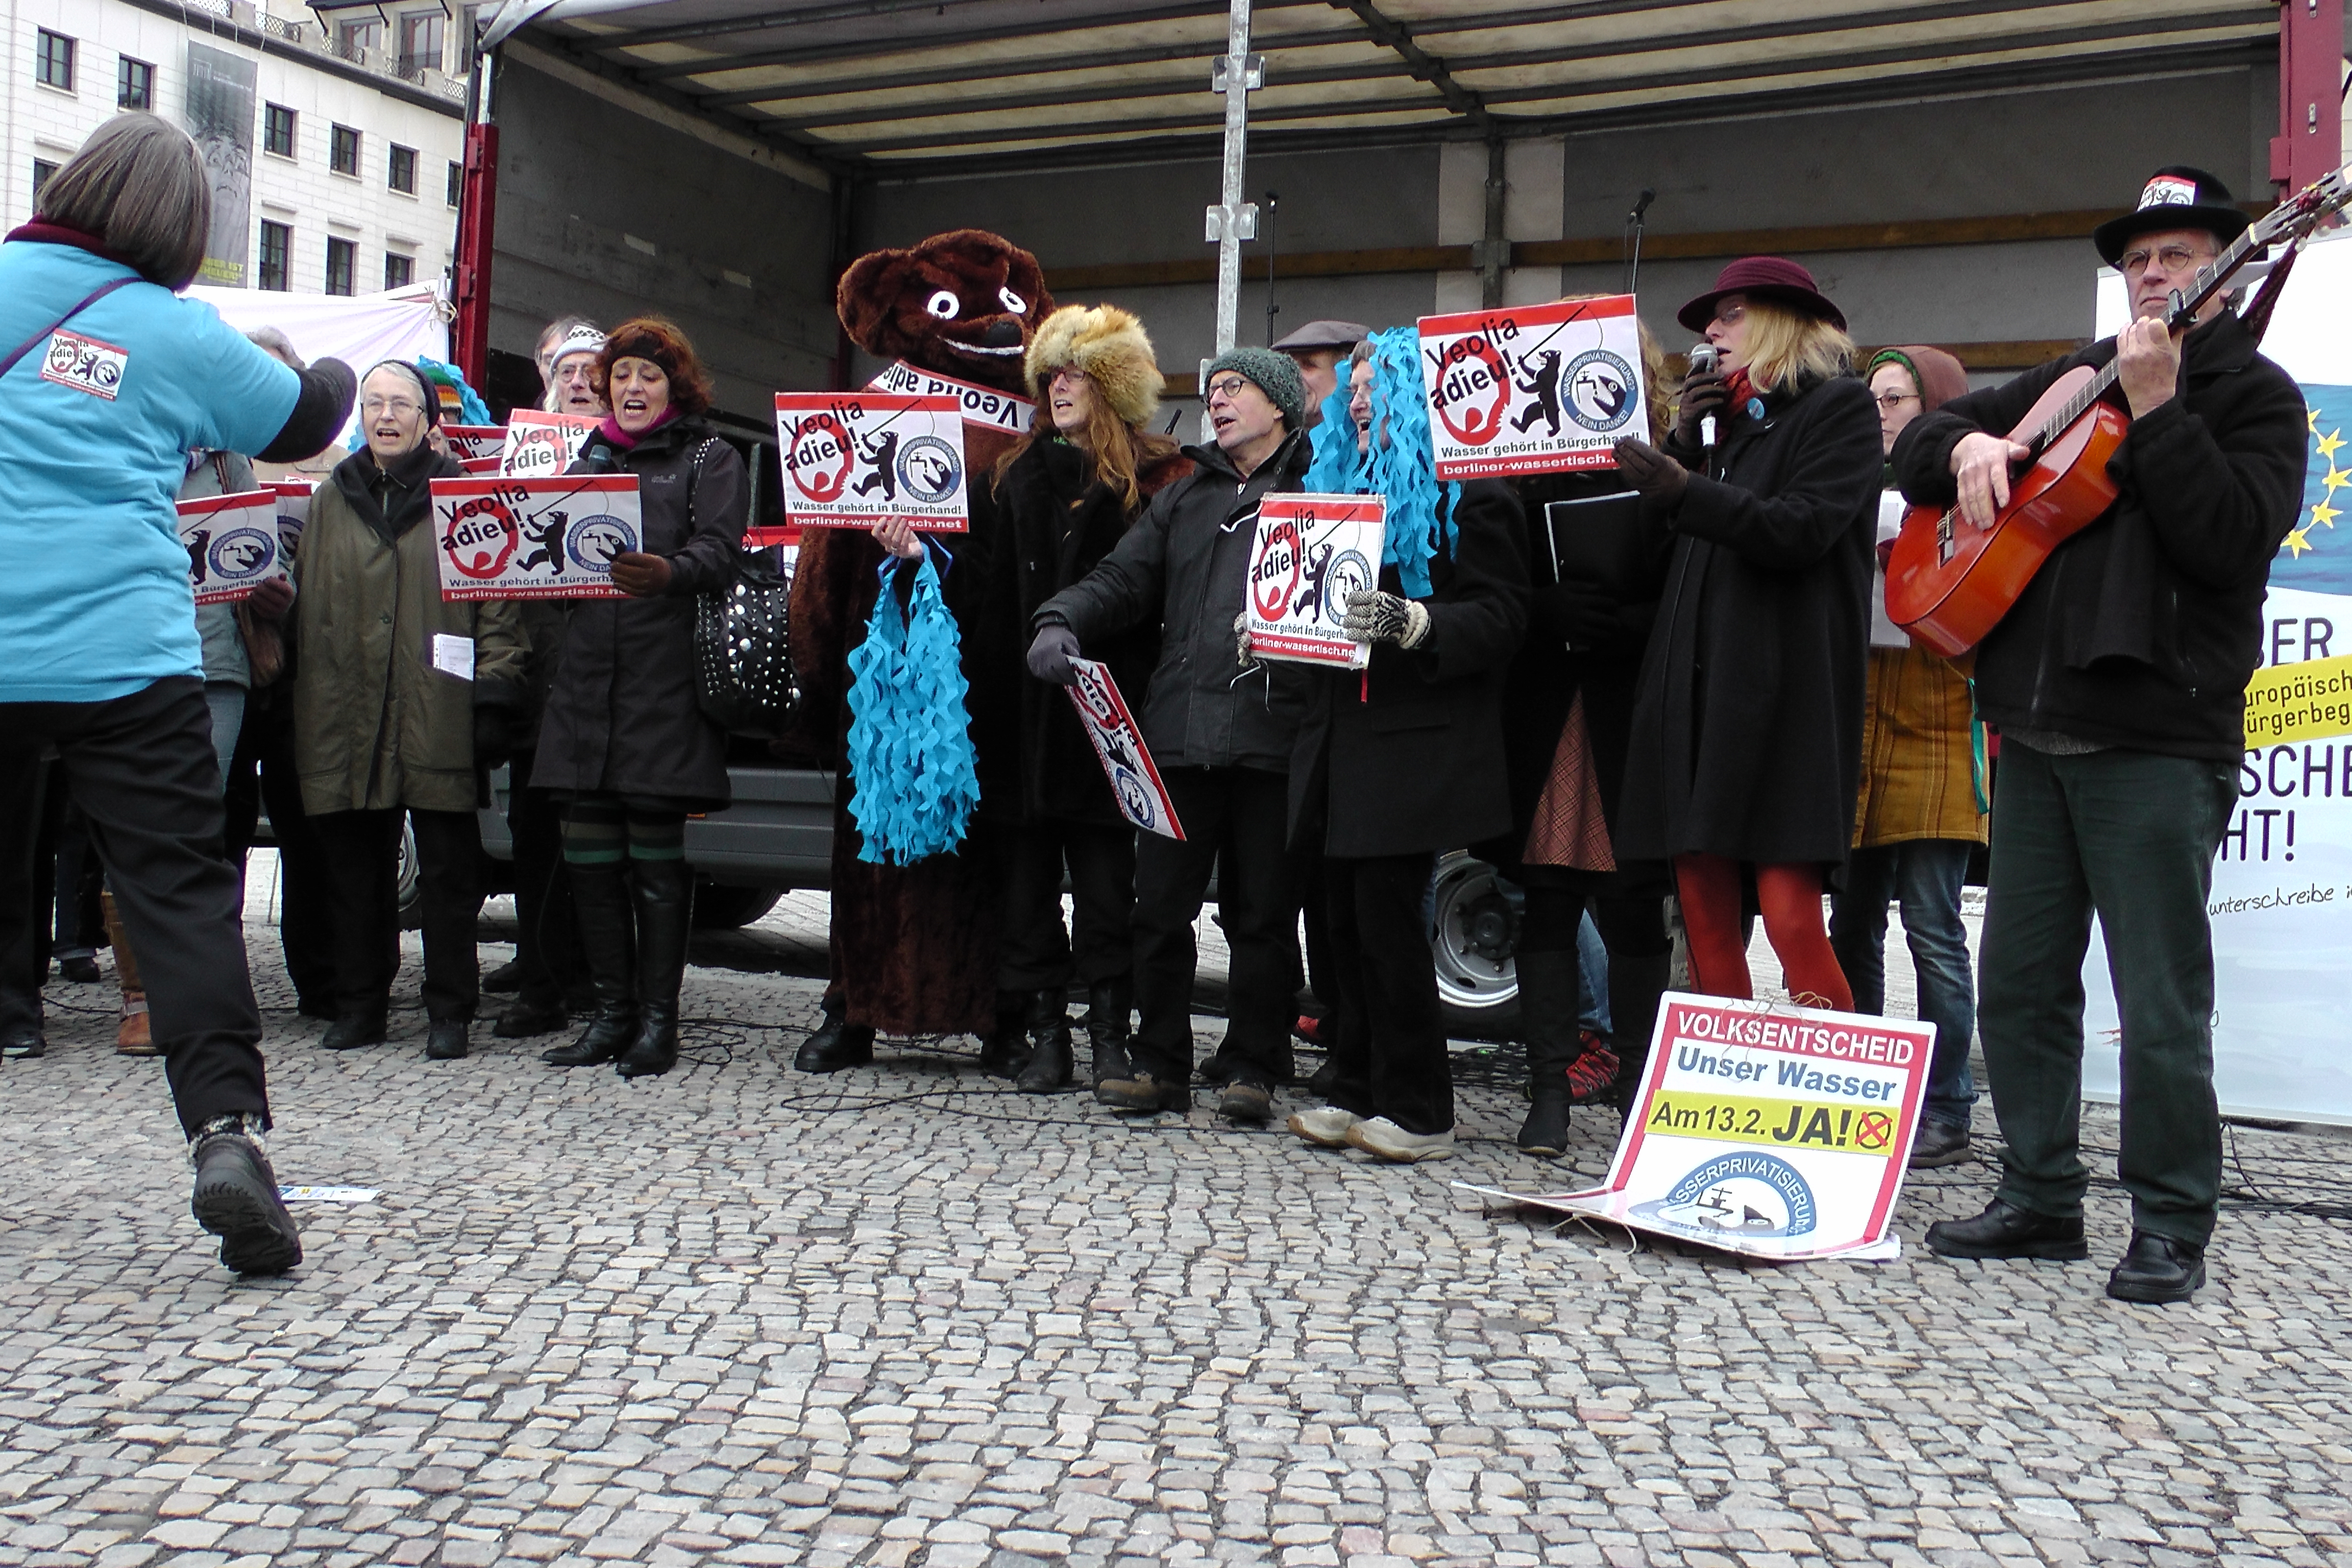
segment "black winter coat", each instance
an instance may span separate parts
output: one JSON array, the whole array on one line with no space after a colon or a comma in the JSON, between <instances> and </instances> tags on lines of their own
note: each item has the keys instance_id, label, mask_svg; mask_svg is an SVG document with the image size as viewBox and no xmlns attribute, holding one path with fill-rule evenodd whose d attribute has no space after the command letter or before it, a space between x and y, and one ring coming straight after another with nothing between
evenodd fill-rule
<instances>
[{"instance_id":1,"label":"black winter coat","mask_svg":"<svg viewBox=\"0 0 2352 1568\"><path fill-rule=\"evenodd\" d=\"M693 653L696 595L732 581L751 498L746 468L738 453L698 419L688 416L656 430L625 449L592 435L570 473L632 472L638 476L646 552L667 556L672 573L667 591L658 597L572 601L541 724L530 783L534 787L659 798L688 812L722 809L730 799L723 732L699 710Z\"/></svg>"},{"instance_id":2,"label":"black winter coat","mask_svg":"<svg viewBox=\"0 0 2352 1568\"><path fill-rule=\"evenodd\" d=\"M1304 665L1262 662L1244 674L1240 668L1234 621L1241 614L1259 500L1268 492L1297 492L1312 454L1303 435L1296 434L1244 480L1213 443L1182 448L1196 470L1160 491L1099 567L1043 605L1034 621L1066 623L1090 658L1115 635L1156 620L1162 626L1161 650L1139 718L1144 740L1160 767L1244 767L1286 773L1317 680Z\"/></svg>"},{"instance_id":3,"label":"black winter coat","mask_svg":"<svg viewBox=\"0 0 2352 1568\"><path fill-rule=\"evenodd\" d=\"M2121 492L2105 518L2061 544L1979 648L1974 675L1981 716L1991 725L2037 730L2169 755L2232 760L2243 752L2243 687L2261 659L2263 608L2272 558L2299 513L2306 459L2307 416L2300 390L2282 369L2258 353L2252 335L2227 310L2185 336L2182 393L2133 423L2107 468ZM1896 478L1914 502L1949 507L1956 497L1949 454L1967 433L2011 430L2046 387L2067 369L2111 362L2116 345L2108 338L2001 385L1954 400L1906 426L1893 455Z\"/></svg>"},{"instance_id":4,"label":"black winter coat","mask_svg":"<svg viewBox=\"0 0 2352 1568\"><path fill-rule=\"evenodd\" d=\"M1415 648L1375 644L1368 670L1316 669L1313 704L1300 732L1289 781L1292 842L1340 858L1368 858L1458 848L1505 830L1510 816L1504 752L1502 700L1508 663L1526 628L1528 584L1522 508L1513 491L1490 479L1465 483L1453 514L1457 534L1451 560L1441 552L1430 561L1429 633ZM1382 590L1402 595L1398 569L1390 564L1380 574Z\"/></svg>"},{"instance_id":5,"label":"black winter coat","mask_svg":"<svg viewBox=\"0 0 2352 1568\"><path fill-rule=\"evenodd\" d=\"M1725 422L1713 478L1695 473L1669 525L1676 537L1642 673L1615 837L1617 858L1654 860L1700 851L1747 862L1843 864L1852 831L1858 782L1875 520L1885 466L1875 405L1861 380L1843 376L1765 398L1760 419L1741 411ZM1695 466L1697 453L1674 452Z\"/></svg>"},{"instance_id":6,"label":"black winter coat","mask_svg":"<svg viewBox=\"0 0 2352 1568\"><path fill-rule=\"evenodd\" d=\"M1017 742L982 753L982 810L1020 823L1052 820L1125 826L1094 749L1064 688L1029 676L1023 662L1030 620L1052 595L1083 578L1107 557L1134 521L1120 494L1091 479L1091 466L1080 450L1049 437L1034 443L1007 469L993 496L1001 517L999 542L985 565L993 581L986 601L1009 618L1017 632L1005 678L1018 683ZM1101 640L1087 653L1105 663L1130 703L1141 703L1159 653L1159 626L1153 618ZM1189 461L1172 455L1138 476L1143 501L1191 469Z\"/></svg>"}]
</instances>

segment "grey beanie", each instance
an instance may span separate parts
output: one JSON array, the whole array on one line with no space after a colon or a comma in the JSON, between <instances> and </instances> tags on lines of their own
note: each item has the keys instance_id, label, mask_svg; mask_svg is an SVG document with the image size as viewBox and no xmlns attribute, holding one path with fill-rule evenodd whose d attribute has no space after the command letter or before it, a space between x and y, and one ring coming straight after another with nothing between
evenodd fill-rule
<instances>
[{"instance_id":1,"label":"grey beanie","mask_svg":"<svg viewBox=\"0 0 2352 1568\"><path fill-rule=\"evenodd\" d=\"M1202 382L1202 394L1205 401L1208 383L1225 370L1236 372L1258 386L1283 416L1289 430L1297 431L1305 426L1305 389L1297 366L1288 355L1265 348L1247 346L1228 351L1212 362Z\"/></svg>"}]
</instances>

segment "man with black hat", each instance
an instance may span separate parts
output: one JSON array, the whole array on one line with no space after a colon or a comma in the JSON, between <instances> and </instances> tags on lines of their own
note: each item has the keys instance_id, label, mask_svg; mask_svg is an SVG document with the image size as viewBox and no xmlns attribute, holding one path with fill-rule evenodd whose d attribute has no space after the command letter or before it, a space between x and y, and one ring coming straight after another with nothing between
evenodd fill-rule
<instances>
[{"instance_id":1,"label":"man with black hat","mask_svg":"<svg viewBox=\"0 0 2352 1568\"><path fill-rule=\"evenodd\" d=\"M2236 802L2245 683L2257 663L2269 563L2299 510L2308 426L2301 393L2217 294L2178 338L2166 325L2169 304L2250 221L2215 176L2177 165L2151 177L2135 211L2097 228L2094 244L2129 288L2134 320L2116 337L1919 417L1898 438L1891 462L1912 501L1958 508L1968 524L1989 527L2027 449L2002 437L2061 374L2115 362L2130 428L2106 469L2121 491L2102 519L2060 545L1978 651L1974 679L1982 717L2003 732L1978 1018L2005 1148L2001 1184L1981 1215L1929 1226L1927 1245L1945 1257L2085 1258L2079 1131L2084 998L2080 973L2094 913L2100 921L2122 1023L2122 1182L2133 1198L2133 1238L2105 1288L2120 1300L2184 1301L2204 1282L2203 1255L2215 1222L2222 1152L2210 1064L2213 971L2207 907L2212 861Z\"/></svg>"},{"instance_id":2,"label":"man with black hat","mask_svg":"<svg viewBox=\"0 0 2352 1568\"><path fill-rule=\"evenodd\" d=\"M1231 955L1227 1033L1219 1052L1232 1074L1217 1110L1231 1121L1265 1121L1286 1050L1296 910L1287 856L1288 767L1314 683L1306 666L1251 661L1236 644L1260 501L1268 492L1297 491L1309 461L1304 386L1291 359L1265 348L1235 348L1211 363L1202 384L1215 442L1183 448L1195 471L1160 489L1100 565L1039 607L1027 667L1038 679L1071 684L1070 658L1136 624L1162 624L1161 655L1144 695L1139 723L1186 837L1182 842L1147 833L1139 838L1133 922L1139 1026L1129 1054L1134 1076L1097 1086L1097 1100L1118 1110L1144 1112L1189 1108L1192 1058L1191 1000L1196 956L1192 931L1213 868L1219 878L1220 913Z\"/></svg>"},{"instance_id":3,"label":"man with black hat","mask_svg":"<svg viewBox=\"0 0 2352 1568\"><path fill-rule=\"evenodd\" d=\"M1317 320L1305 324L1270 345L1274 351L1287 355L1297 367L1303 389L1304 419L1297 428L1311 429L1321 422L1323 405L1339 385L1339 365L1370 330L1361 323L1333 320Z\"/></svg>"}]
</instances>

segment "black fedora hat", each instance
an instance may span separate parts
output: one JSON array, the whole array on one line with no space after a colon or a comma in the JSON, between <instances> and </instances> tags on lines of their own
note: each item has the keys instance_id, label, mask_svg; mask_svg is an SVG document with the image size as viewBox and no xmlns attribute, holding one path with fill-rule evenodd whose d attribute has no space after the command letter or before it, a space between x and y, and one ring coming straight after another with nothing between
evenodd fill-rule
<instances>
[{"instance_id":1,"label":"black fedora hat","mask_svg":"<svg viewBox=\"0 0 2352 1568\"><path fill-rule=\"evenodd\" d=\"M1713 318L1717 301L1726 295L1737 293L1785 304L1827 322L1843 331L1848 322L1835 305L1820 293L1811 273L1799 263L1779 257L1750 257L1735 259L1722 269L1713 288L1682 306L1676 319L1685 328L1703 333Z\"/></svg>"},{"instance_id":2,"label":"black fedora hat","mask_svg":"<svg viewBox=\"0 0 2352 1568\"><path fill-rule=\"evenodd\" d=\"M2210 173L2192 166L2174 165L2160 169L2147 180L2134 211L2098 226L2092 236L2097 251L2107 266L2116 266L2130 240L2147 233L2185 228L2205 229L2225 245L2242 234L2252 221L2236 204L2227 186Z\"/></svg>"}]
</instances>

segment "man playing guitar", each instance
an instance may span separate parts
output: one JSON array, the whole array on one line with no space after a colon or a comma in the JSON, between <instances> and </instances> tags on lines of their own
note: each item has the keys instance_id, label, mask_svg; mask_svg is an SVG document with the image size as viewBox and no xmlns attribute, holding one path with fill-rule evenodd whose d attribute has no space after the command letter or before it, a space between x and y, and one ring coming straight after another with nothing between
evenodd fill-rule
<instances>
[{"instance_id":1,"label":"man playing guitar","mask_svg":"<svg viewBox=\"0 0 2352 1568\"><path fill-rule=\"evenodd\" d=\"M2218 179L2175 165L2151 177L2135 211L2099 226L2093 240L2129 289L2134 320L2121 333L1999 386L1953 400L1906 428L1891 457L1895 478L1913 502L1959 509L1961 528L1990 526L2029 448L2002 437L2064 372L2113 362L2130 426L2106 468L2120 493L2097 521L2061 543L1979 647L1974 677L1981 716L2002 732L1978 1019L2005 1149L1999 1192L1979 1216L1931 1226L1927 1245L1945 1257L2085 1258L2079 1132L2084 994L2080 974L2094 912L2101 923L2123 1026L2121 1181L2133 1197L2133 1238L2105 1287L2110 1297L2138 1301L2186 1300L2204 1281L2203 1255L2215 1222L2222 1150L2212 1079L2213 963L2206 908L2213 858L2236 805L2245 681L2257 665L2269 562L2299 512L2308 426L2302 395L2216 291L2182 331L2168 323L2174 300L2250 222Z\"/></svg>"}]
</instances>

